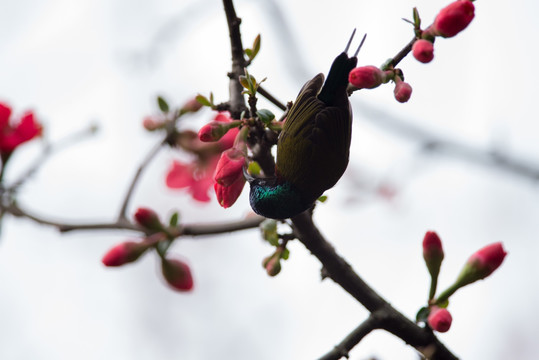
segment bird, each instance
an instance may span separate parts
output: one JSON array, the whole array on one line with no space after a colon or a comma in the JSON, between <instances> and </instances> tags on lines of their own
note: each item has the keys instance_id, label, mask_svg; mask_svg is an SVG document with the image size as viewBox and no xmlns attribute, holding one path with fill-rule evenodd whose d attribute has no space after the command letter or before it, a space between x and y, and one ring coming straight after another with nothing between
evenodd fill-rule
<instances>
[{"instance_id":1,"label":"bird","mask_svg":"<svg viewBox=\"0 0 539 360\"><path fill-rule=\"evenodd\" d=\"M357 55L365 39L365 35L355 54L349 58L347 53L354 36L354 30L344 51L335 58L330 68L327 78L324 83L324 76L321 72L304 84L288 113L277 142L277 156L274 177L260 178L250 175L244 168L244 176L250 184L249 201L254 212L265 217L275 219L285 219L293 217L310 208L317 199L328 189L334 186L341 177L348 166L352 126L352 112L347 92L349 72L357 65Z\"/></svg>"}]
</instances>

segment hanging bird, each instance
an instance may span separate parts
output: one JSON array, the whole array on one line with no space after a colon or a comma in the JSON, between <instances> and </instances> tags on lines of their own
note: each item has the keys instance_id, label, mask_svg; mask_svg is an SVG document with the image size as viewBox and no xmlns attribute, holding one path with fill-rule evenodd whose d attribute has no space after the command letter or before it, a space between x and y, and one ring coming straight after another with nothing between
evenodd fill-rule
<instances>
[{"instance_id":1,"label":"hanging bird","mask_svg":"<svg viewBox=\"0 0 539 360\"><path fill-rule=\"evenodd\" d=\"M276 176L271 178L255 178L244 171L246 179L250 182L250 203L253 210L258 214L268 218L283 219L292 217L306 210L328 189L334 186L343 174L348 164L351 138L352 113L347 92L349 72L356 66L358 53L365 39L365 36L353 57L348 57L347 52L355 33L355 29L344 52L335 58L329 72L327 79L324 84L324 75L320 73L304 85L289 112L279 137L277 147Z\"/></svg>"}]
</instances>

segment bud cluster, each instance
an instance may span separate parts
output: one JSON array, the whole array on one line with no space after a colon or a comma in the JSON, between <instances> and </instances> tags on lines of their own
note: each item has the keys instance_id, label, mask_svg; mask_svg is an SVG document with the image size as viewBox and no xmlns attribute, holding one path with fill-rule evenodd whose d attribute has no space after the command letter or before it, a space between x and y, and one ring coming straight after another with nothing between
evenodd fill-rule
<instances>
[{"instance_id":1,"label":"bud cluster","mask_svg":"<svg viewBox=\"0 0 539 360\"><path fill-rule=\"evenodd\" d=\"M41 135L42 131L42 126L36 119L32 111L28 111L20 118L16 123L12 121L11 117L12 109L6 104L0 102L0 154L4 162L18 146Z\"/></svg>"},{"instance_id":2,"label":"bud cluster","mask_svg":"<svg viewBox=\"0 0 539 360\"><path fill-rule=\"evenodd\" d=\"M441 241L438 235L432 231L428 231L425 235L423 241L423 256L431 278L428 306L421 309L418 313L417 320L425 322L434 330L440 332L445 332L449 330L452 321L452 317L447 308L449 304L449 297L459 289L478 280L483 279L493 273L502 263L507 254L503 248L502 243L493 243L477 251L468 259L456 281L448 288L435 298L437 280L444 255Z\"/></svg>"}]
</instances>

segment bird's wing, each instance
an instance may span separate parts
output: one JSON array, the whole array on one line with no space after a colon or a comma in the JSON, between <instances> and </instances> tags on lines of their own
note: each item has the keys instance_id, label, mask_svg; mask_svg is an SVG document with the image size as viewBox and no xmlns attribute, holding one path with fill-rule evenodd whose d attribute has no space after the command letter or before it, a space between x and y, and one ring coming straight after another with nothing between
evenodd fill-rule
<instances>
[{"instance_id":1,"label":"bird's wing","mask_svg":"<svg viewBox=\"0 0 539 360\"><path fill-rule=\"evenodd\" d=\"M327 189L333 186L341 176L347 166L350 141L351 125L351 116L349 110L348 112L336 107L328 107L316 97L323 82L323 75L319 74L304 86L294 105L290 111L279 138L277 154L277 169L280 176L287 180L306 193L315 198L319 196Z\"/></svg>"}]
</instances>

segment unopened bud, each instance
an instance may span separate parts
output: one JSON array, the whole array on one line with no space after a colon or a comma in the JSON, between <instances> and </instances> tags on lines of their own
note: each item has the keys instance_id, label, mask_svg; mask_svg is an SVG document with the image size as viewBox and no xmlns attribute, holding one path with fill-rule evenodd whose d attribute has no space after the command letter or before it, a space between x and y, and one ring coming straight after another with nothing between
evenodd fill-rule
<instances>
[{"instance_id":1,"label":"unopened bud","mask_svg":"<svg viewBox=\"0 0 539 360\"><path fill-rule=\"evenodd\" d=\"M163 225L162 225L156 212L148 208L138 208L134 216L135 219L138 224L143 227L150 230L163 230Z\"/></svg>"},{"instance_id":2,"label":"unopened bud","mask_svg":"<svg viewBox=\"0 0 539 360\"><path fill-rule=\"evenodd\" d=\"M439 273L444 254L441 241L437 233L432 231L428 231L425 235L422 243L423 247L423 256L428 269L432 277L437 277Z\"/></svg>"},{"instance_id":3,"label":"unopened bud","mask_svg":"<svg viewBox=\"0 0 539 360\"><path fill-rule=\"evenodd\" d=\"M410 98L412 93L412 87L407 83L403 81L398 81L395 86L394 93L395 98L398 102L403 103L407 102Z\"/></svg>"},{"instance_id":4,"label":"unopened bud","mask_svg":"<svg viewBox=\"0 0 539 360\"><path fill-rule=\"evenodd\" d=\"M220 184L225 186L229 186L239 179L239 178L243 178L243 168L246 162L244 153L234 148L223 151L217 164L214 178L216 182Z\"/></svg>"},{"instance_id":5,"label":"unopened bud","mask_svg":"<svg viewBox=\"0 0 539 360\"><path fill-rule=\"evenodd\" d=\"M423 39L418 39L420 40L415 41L412 48L413 56L419 61L423 63L428 63L433 60L434 57L433 50L434 52L433 43L427 40Z\"/></svg>"},{"instance_id":6,"label":"unopened bud","mask_svg":"<svg viewBox=\"0 0 539 360\"><path fill-rule=\"evenodd\" d=\"M188 101L182 106L181 111L185 113L188 112L196 112L202 108L203 104L200 103L196 98L192 98L192 99Z\"/></svg>"},{"instance_id":7,"label":"unopened bud","mask_svg":"<svg viewBox=\"0 0 539 360\"><path fill-rule=\"evenodd\" d=\"M263 259L263 266L269 276L276 276L281 270L280 258L280 254L276 253L275 253Z\"/></svg>"},{"instance_id":8,"label":"unopened bud","mask_svg":"<svg viewBox=\"0 0 539 360\"><path fill-rule=\"evenodd\" d=\"M181 291L190 291L193 287L193 280L190 269L186 263L180 260L176 259L168 259L164 258L166 259L162 259L162 272L164 277L167 282L173 289Z\"/></svg>"},{"instance_id":9,"label":"unopened bud","mask_svg":"<svg viewBox=\"0 0 539 360\"><path fill-rule=\"evenodd\" d=\"M140 243L131 241L127 241L117 245L112 248L106 253L102 259L102 263L106 266L112 267L121 266L127 263L133 262L137 260L148 248L148 244L144 243Z\"/></svg>"},{"instance_id":10,"label":"unopened bud","mask_svg":"<svg viewBox=\"0 0 539 360\"><path fill-rule=\"evenodd\" d=\"M364 66L355 68L349 73L349 80L350 84L351 84L359 89L372 89L377 87L383 83L384 79L384 72L378 68L374 66Z\"/></svg>"},{"instance_id":11,"label":"unopened bud","mask_svg":"<svg viewBox=\"0 0 539 360\"><path fill-rule=\"evenodd\" d=\"M431 28L430 28L425 31L431 35L438 35L446 38L455 36L456 35L467 27L474 17L474 6L472 2L468 0L457 0L441 10L437 16Z\"/></svg>"},{"instance_id":12,"label":"unopened bud","mask_svg":"<svg viewBox=\"0 0 539 360\"><path fill-rule=\"evenodd\" d=\"M163 122L157 120L150 116L143 118L143 126L146 130L150 131L154 131L158 129L163 127Z\"/></svg>"},{"instance_id":13,"label":"unopened bud","mask_svg":"<svg viewBox=\"0 0 539 360\"><path fill-rule=\"evenodd\" d=\"M485 278L494 272L501 264L507 254L503 248L502 243L498 242L489 245L479 250L469 258L457 280L457 282L461 287L481 279Z\"/></svg>"},{"instance_id":14,"label":"unopened bud","mask_svg":"<svg viewBox=\"0 0 539 360\"><path fill-rule=\"evenodd\" d=\"M434 307L431 310L427 320L429 326L434 330L440 332L446 332L450 329L452 322L452 317L448 310L444 308Z\"/></svg>"}]
</instances>

